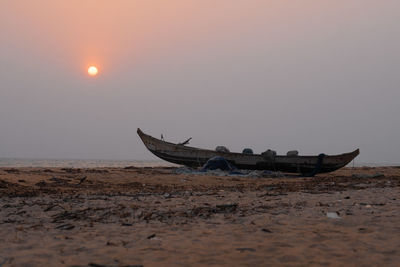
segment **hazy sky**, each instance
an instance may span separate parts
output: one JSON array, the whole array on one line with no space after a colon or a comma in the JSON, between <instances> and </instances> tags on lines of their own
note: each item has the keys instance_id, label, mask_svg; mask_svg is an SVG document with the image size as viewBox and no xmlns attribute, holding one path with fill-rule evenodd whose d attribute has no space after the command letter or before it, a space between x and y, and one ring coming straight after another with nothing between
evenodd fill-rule
<instances>
[{"instance_id":1,"label":"hazy sky","mask_svg":"<svg viewBox=\"0 0 400 267\"><path fill-rule=\"evenodd\" d=\"M336 154L361 149L357 162L400 163L400 0L364 0L275 0L199 0L127 1L75 0L0 0L0 157L108 159L154 159L141 142L136 133L137 126L158 138L162 132L167 140L179 142L193 136L191 145L208 148L223 144L235 152L249 146L259 153L271 148L281 154L296 148L302 154ZM88 77L86 70L90 64L98 65L100 73L97 77Z\"/></svg>"}]
</instances>

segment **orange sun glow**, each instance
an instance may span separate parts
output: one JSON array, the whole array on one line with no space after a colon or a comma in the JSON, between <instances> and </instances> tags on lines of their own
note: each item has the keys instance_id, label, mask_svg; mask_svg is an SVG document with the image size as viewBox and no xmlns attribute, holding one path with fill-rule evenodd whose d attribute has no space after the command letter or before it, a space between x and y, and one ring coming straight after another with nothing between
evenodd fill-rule
<instances>
[{"instance_id":1,"label":"orange sun glow","mask_svg":"<svg viewBox=\"0 0 400 267\"><path fill-rule=\"evenodd\" d=\"M97 67L93 66L90 66L87 71L89 72L87 73L91 76L96 76L98 74L98 70Z\"/></svg>"}]
</instances>

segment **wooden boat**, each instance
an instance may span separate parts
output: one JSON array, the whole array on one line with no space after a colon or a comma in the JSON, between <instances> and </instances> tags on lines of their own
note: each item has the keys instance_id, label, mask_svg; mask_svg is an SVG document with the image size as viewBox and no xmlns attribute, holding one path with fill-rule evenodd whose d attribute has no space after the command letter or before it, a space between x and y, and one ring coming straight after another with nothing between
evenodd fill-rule
<instances>
[{"instance_id":1,"label":"wooden boat","mask_svg":"<svg viewBox=\"0 0 400 267\"><path fill-rule=\"evenodd\" d=\"M138 128L137 132L147 149L158 157L169 162L192 167L201 167L211 158L218 156L224 157L229 162L240 169L257 170L263 170L278 171L292 173L299 173L305 175L312 176L318 173L332 172L345 166L353 160L359 153L359 149L354 150L353 152L336 155L329 155L321 154L317 156L293 156L262 154L248 154L229 152L218 152L213 150L203 149L187 146L183 144L175 144L158 139L144 133Z\"/></svg>"}]
</instances>

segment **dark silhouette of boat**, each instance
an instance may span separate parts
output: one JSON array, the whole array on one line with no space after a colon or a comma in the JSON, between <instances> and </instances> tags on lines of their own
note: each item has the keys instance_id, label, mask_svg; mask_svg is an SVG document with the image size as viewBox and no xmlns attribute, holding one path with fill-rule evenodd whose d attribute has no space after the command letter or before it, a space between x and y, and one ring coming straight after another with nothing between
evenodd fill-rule
<instances>
[{"instance_id":1,"label":"dark silhouette of boat","mask_svg":"<svg viewBox=\"0 0 400 267\"><path fill-rule=\"evenodd\" d=\"M298 173L309 176L312 176L318 173L323 173L335 171L345 166L353 160L359 153L359 149L354 150L353 152L336 155L330 155L320 154L316 156L282 155L277 155L268 151L261 154L239 153L225 151L223 152L206 149L202 149L184 145L189 141L178 144L171 143L163 140L158 139L144 133L138 128L137 132L147 149L158 157L169 162L190 167L201 167L210 159L214 157L219 156L224 158L239 169L258 170L264 170L277 171L291 173Z\"/></svg>"}]
</instances>

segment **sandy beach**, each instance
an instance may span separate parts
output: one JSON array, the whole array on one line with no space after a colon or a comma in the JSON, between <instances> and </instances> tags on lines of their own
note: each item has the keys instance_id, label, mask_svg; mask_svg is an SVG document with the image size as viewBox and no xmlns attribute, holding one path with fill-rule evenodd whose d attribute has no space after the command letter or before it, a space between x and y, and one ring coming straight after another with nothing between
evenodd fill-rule
<instances>
[{"instance_id":1,"label":"sandy beach","mask_svg":"<svg viewBox=\"0 0 400 267\"><path fill-rule=\"evenodd\" d=\"M265 266L269 265L278 266L398 266L400 259L400 167L375 167L346 168L329 174L320 174L313 178L295 177L283 177L279 178L199 175L195 174L176 174L176 167L144 168L129 167L123 168L72 169L68 168L0 168L0 266Z\"/></svg>"}]
</instances>

